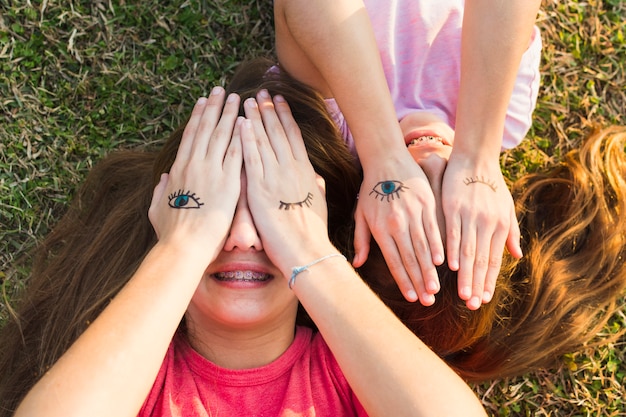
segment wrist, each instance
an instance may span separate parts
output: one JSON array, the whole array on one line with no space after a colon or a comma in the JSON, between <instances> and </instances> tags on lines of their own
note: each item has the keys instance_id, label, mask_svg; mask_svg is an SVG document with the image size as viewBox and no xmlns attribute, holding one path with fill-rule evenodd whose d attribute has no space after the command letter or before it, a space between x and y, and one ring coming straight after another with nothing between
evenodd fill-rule
<instances>
[{"instance_id":1,"label":"wrist","mask_svg":"<svg viewBox=\"0 0 626 417\"><path fill-rule=\"evenodd\" d=\"M493 122L491 124L486 121L482 124L474 122L470 124L465 123L461 120L457 120L456 132L454 139L454 144L451 153L462 155L467 158L478 160L485 158L498 158L502 148L502 143L504 131L504 124ZM485 120L485 118L480 118L477 115L475 120ZM504 121L504 115L501 120Z\"/></svg>"},{"instance_id":2,"label":"wrist","mask_svg":"<svg viewBox=\"0 0 626 417\"><path fill-rule=\"evenodd\" d=\"M160 239L153 248L150 253L160 257L165 257L176 260L196 268L204 270L217 256L222 247L222 242L214 244L212 244L205 239L201 242L195 241L188 239L176 239L171 237L167 239Z\"/></svg>"},{"instance_id":3,"label":"wrist","mask_svg":"<svg viewBox=\"0 0 626 417\"><path fill-rule=\"evenodd\" d=\"M451 152L448 162L448 168L450 165L463 167L467 169L467 170L480 172L485 171L492 171L496 170L500 173L500 156L499 152L497 153L478 150L471 150L467 151L463 149L458 149L455 147Z\"/></svg>"},{"instance_id":4,"label":"wrist","mask_svg":"<svg viewBox=\"0 0 626 417\"><path fill-rule=\"evenodd\" d=\"M294 268L301 267L331 254L340 254L340 251L329 242L327 244L316 246L308 245L295 253L291 254L284 253L285 256L280 260L275 263L282 273L286 280L290 280Z\"/></svg>"},{"instance_id":5,"label":"wrist","mask_svg":"<svg viewBox=\"0 0 626 417\"><path fill-rule=\"evenodd\" d=\"M409 176L414 176L417 171L421 171L421 167L413 158L406 146L396 149L387 148L379 153L376 157L370 159L369 163L365 163L361 159L361 164L363 169L364 181L377 181L394 179L399 180L405 180Z\"/></svg>"},{"instance_id":6,"label":"wrist","mask_svg":"<svg viewBox=\"0 0 626 417\"><path fill-rule=\"evenodd\" d=\"M364 140L355 139L355 144L361 165L365 169L378 166L382 163L390 164L395 160L400 160L408 155L407 148L398 125L398 130L389 134L368 135Z\"/></svg>"}]
</instances>

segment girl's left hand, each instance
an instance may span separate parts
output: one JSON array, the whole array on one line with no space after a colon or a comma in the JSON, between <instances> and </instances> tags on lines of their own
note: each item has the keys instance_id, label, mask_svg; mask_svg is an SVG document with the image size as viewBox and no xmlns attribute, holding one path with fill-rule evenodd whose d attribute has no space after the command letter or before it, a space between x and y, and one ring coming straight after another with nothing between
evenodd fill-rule
<instances>
[{"instance_id":1,"label":"girl's left hand","mask_svg":"<svg viewBox=\"0 0 626 417\"><path fill-rule=\"evenodd\" d=\"M481 165L463 157L455 157L453 151L446 168L443 179L442 200L447 232L447 256L450 269L458 271L458 289L460 298L466 301L467 307L474 311L484 303L489 302L493 296L502 261L505 244L513 256L519 259L522 255L520 245L520 231L515 212L514 203L497 161L479 169Z\"/></svg>"},{"instance_id":2,"label":"girl's left hand","mask_svg":"<svg viewBox=\"0 0 626 417\"><path fill-rule=\"evenodd\" d=\"M299 128L292 115L288 105L280 95L272 100L267 91L263 90L257 96L257 100L249 99L243 104L247 120L242 123L241 134L247 183L248 204L265 251L274 264L288 276L293 265L301 265L333 251L333 247L328 238L327 225L327 210L322 179L317 177L311 164Z\"/></svg>"}]
</instances>

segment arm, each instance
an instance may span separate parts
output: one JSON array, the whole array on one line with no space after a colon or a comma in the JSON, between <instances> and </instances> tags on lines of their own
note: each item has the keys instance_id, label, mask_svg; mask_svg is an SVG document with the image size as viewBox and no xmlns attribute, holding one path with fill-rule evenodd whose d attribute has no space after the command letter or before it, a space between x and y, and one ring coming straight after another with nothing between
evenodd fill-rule
<instances>
[{"instance_id":1,"label":"arm","mask_svg":"<svg viewBox=\"0 0 626 417\"><path fill-rule=\"evenodd\" d=\"M149 214L159 239L130 280L99 316L26 396L17 411L16 416L136 416L152 386L173 335L207 266L218 255L229 227L239 194L241 159L240 141L234 140L228 146L238 110L238 100L227 105L219 124L224 94L221 88L221 93L212 95L208 100L198 102L186 127L176 160L169 175L164 175L155 190ZM171 200L168 196L182 188L195 191L209 208L205 210L177 210L170 207ZM207 146L212 131L220 128L227 133L210 142L223 147L222 158L227 154L223 165L197 158L191 159L190 155ZM222 196L218 204L207 197L218 193ZM208 174L216 181L202 181Z\"/></svg>"},{"instance_id":2,"label":"arm","mask_svg":"<svg viewBox=\"0 0 626 417\"><path fill-rule=\"evenodd\" d=\"M405 297L414 302L418 297L423 304L432 304L439 285L435 265L444 262L443 246L436 219L434 198L425 175L408 154L387 85L369 17L361 0L332 1L328 0L276 0L275 5L276 46L280 64L294 77L314 87L327 96L335 97L350 127L364 172L364 178L356 215L355 246L356 254L353 264L358 267L366 261L369 248L370 230L379 244L391 271ZM402 194L396 194L393 201L381 201L373 191L381 181L400 181L404 186Z\"/></svg>"},{"instance_id":3,"label":"arm","mask_svg":"<svg viewBox=\"0 0 626 417\"><path fill-rule=\"evenodd\" d=\"M522 55L529 43L541 0L516 0L508 1L486 0L466 0L462 35L461 78L457 112L455 144L444 176L443 187L443 205L447 230L447 256L450 268L459 271L459 295L468 302L468 306L473 309L490 300L501 264L502 254L505 243L513 256L522 257L519 242L519 227L515 216L512 198L500 170L499 157L506 113Z\"/></svg>"},{"instance_id":4,"label":"arm","mask_svg":"<svg viewBox=\"0 0 626 417\"><path fill-rule=\"evenodd\" d=\"M398 320L346 262L336 256L318 263L299 275L293 287L294 292L313 319L336 357L351 386L370 416L430 416L449 415L484 416L485 412L467 384ZM326 209L322 187L318 185L299 131L286 103L275 100L276 112L270 100L258 97L260 112L246 103L246 115L250 120L242 124L242 139L248 186L248 203L266 253L288 280L295 265L302 265L338 251L330 242L326 230ZM277 201L281 199L292 200L308 193L313 195L310 206L283 211L277 209Z\"/></svg>"}]
</instances>

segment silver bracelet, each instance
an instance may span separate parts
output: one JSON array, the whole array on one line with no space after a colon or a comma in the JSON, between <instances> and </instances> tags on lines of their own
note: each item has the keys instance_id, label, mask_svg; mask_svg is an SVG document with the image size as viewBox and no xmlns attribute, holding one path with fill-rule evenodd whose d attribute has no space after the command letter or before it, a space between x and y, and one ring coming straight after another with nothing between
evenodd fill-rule
<instances>
[{"instance_id":1,"label":"silver bracelet","mask_svg":"<svg viewBox=\"0 0 626 417\"><path fill-rule=\"evenodd\" d=\"M331 257L340 257L347 261L346 257L344 255L337 253L333 253L335 254L330 254L322 257L311 262L303 266L297 266L292 268L292 274L288 283L289 289L291 289L295 283L297 275L304 271L308 270L308 268Z\"/></svg>"}]
</instances>

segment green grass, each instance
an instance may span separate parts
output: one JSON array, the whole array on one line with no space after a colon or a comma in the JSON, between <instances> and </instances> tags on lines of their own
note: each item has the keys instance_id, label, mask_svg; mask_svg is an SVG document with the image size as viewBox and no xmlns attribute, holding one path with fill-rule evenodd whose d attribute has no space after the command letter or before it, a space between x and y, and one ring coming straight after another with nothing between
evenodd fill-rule
<instances>
[{"instance_id":1,"label":"green grass","mask_svg":"<svg viewBox=\"0 0 626 417\"><path fill-rule=\"evenodd\" d=\"M239 61L255 56L272 54L271 0L188 0L131 2L122 0L13 1L0 0L0 292L0 324L7 313L8 303L23 284L28 271L15 262L49 230L62 213L74 190L94 162L113 149L141 146L162 139L188 115L196 98L207 93L214 84L224 84ZM626 124L626 5L620 0L557 1L545 0L538 21L544 41L542 87L531 133L521 146L504 154L501 161L508 176L513 178L554 161L577 144L593 124ZM626 416L626 341L622 338L609 346L564 356L560 369L540 371L516 379L486 383L474 387L492 415L589 416ZM621 309L607 333L625 325L626 308Z\"/></svg>"}]
</instances>

